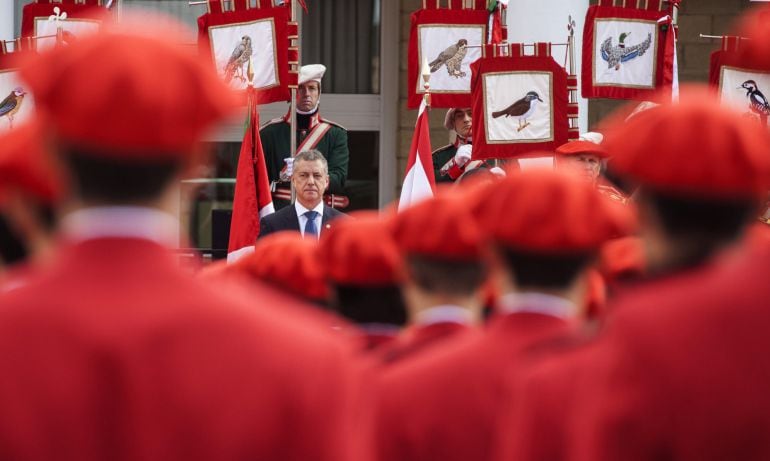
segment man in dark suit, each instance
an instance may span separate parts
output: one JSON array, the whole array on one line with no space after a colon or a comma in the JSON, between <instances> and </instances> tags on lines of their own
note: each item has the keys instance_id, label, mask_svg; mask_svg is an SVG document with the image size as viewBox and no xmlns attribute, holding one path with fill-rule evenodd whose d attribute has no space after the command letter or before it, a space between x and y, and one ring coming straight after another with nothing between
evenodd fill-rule
<instances>
[{"instance_id":1,"label":"man in dark suit","mask_svg":"<svg viewBox=\"0 0 770 461\"><path fill-rule=\"evenodd\" d=\"M298 231L305 237L311 234L317 239L323 229L329 229L329 221L345 215L323 203L323 194L329 183L328 164L326 159L320 151L311 150L298 153L292 165L291 178L293 187L296 192L296 199L294 205L280 209L276 212L261 219L259 238L279 231L288 230Z\"/></svg>"}]
</instances>

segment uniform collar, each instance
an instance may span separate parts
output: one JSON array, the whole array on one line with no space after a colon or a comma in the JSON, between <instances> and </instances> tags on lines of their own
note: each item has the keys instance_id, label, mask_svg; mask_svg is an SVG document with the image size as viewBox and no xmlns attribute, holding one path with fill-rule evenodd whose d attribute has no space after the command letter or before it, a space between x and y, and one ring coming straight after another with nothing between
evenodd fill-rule
<instances>
[{"instance_id":1,"label":"uniform collar","mask_svg":"<svg viewBox=\"0 0 770 461\"><path fill-rule=\"evenodd\" d=\"M455 323L465 325L470 325L473 320L473 315L469 309L454 305L440 305L422 311L416 314L414 325L427 326L440 323Z\"/></svg>"},{"instance_id":2,"label":"uniform collar","mask_svg":"<svg viewBox=\"0 0 770 461\"><path fill-rule=\"evenodd\" d=\"M533 313L551 316L567 320L573 318L577 311L577 306L573 303L564 298L546 294L534 292L528 292L524 293L512 293L502 296L499 300L497 305L500 312L504 314L525 313Z\"/></svg>"},{"instance_id":3,"label":"uniform collar","mask_svg":"<svg viewBox=\"0 0 770 461\"><path fill-rule=\"evenodd\" d=\"M157 209L135 206L107 206L84 208L65 215L61 221L62 234L69 241L77 242L103 238L133 238L151 241L166 247L173 247L177 245L178 235L178 219L172 215Z\"/></svg>"},{"instance_id":4,"label":"uniform collar","mask_svg":"<svg viewBox=\"0 0 770 461\"><path fill-rule=\"evenodd\" d=\"M310 121L309 125L308 130L311 130L324 120L320 116L320 102L313 111L306 113L301 114L304 115L310 115ZM284 122L290 123L290 116L291 114L289 109L283 118ZM301 112L297 111L298 115Z\"/></svg>"},{"instance_id":5,"label":"uniform collar","mask_svg":"<svg viewBox=\"0 0 770 461\"><path fill-rule=\"evenodd\" d=\"M470 144L472 143L472 139L470 136L465 138L460 136L461 135L456 135L456 138L453 145L457 148L458 148L463 145Z\"/></svg>"}]
</instances>

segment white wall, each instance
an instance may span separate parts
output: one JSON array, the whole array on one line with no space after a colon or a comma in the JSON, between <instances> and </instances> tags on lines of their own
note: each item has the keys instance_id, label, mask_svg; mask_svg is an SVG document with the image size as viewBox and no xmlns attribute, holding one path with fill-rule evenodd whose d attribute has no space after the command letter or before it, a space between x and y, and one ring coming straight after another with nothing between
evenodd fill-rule
<instances>
[{"instance_id":1,"label":"white wall","mask_svg":"<svg viewBox=\"0 0 770 461\"><path fill-rule=\"evenodd\" d=\"M569 14L577 24L575 32L575 44L576 72L580 81L582 33L585 17L589 4L589 0L510 0L508 7L507 19L508 31L508 40L512 43L528 43L539 42L566 43L568 35L567 26ZM587 118L588 105L587 100L579 97L579 124L581 133L587 131L588 117ZM564 47L554 47L553 52L554 57L560 65L564 65Z\"/></svg>"},{"instance_id":2,"label":"white wall","mask_svg":"<svg viewBox=\"0 0 770 461\"><path fill-rule=\"evenodd\" d=\"M12 40L15 38L14 33L14 20L15 16L14 11L14 2L6 0L4 1L0 1L0 40Z\"/></svg>"}]
</instances>

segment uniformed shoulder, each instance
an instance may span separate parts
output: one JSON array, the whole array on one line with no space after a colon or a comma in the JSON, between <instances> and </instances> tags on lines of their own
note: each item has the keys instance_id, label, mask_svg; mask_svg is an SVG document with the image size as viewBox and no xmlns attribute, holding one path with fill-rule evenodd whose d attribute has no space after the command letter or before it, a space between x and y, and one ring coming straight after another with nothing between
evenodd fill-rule
<instances>
[{"instance_id":1,"label":"uniformed shoulder","mask_svg":"<svg viewBox=\"0 0 770 461\"><path fill-rule=\"evenodd\" d=\"M334 121L321 117L319 121L324 122L341 129L347 131L347 130L345 127L338 123Z\"/></svg>"},{"instance_id":2,"label":"uniformed shoulder","mask_svg":"<svg viewBox=\"0 0 770 461\"><path fill-rule=\"evenodd\" d=\"M434 155L439 153L450 149L456 146L453 145L455 144L450 144L443 146L434 150L432 153Z\"/></svg>"},{"instance_id":3,"label":"uniformed shoulder","mask_svg":"<svg viewBox=\"0 0 770 461\"><path fill-rule=\"evenodd\" d=\"M270 126L276 125L285 121L282 117L278 117L270 120L262 125L259 130L262 130Z\"/></svg>"},{"instance_id":4,"label":"uniformed shoulder","mask_svg":"<svg viewBox=\"0 0 770 461\"><path fill-rule=\"evenodd\" d=\"M624 204L628 204L629 198L624 193L615 187L609 184L599 183L597 185L597 189L600 193L614 201Z\"/></svg>"}]
</instances>

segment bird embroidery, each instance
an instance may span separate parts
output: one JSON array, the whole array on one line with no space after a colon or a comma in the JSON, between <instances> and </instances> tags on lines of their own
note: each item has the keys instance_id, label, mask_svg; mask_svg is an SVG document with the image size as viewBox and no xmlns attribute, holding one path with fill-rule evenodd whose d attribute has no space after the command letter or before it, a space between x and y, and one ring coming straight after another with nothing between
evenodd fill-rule
<instances>
[{"instance_id":1,"label":"bird embroidery","mask_svg":"<svg viewBox=\"0 0 770 461\"><path fill-rule=\"evenodd\" d=\"M252 55L252 40L250 36L244 35L241 40L241 41L235 48L224 69L225 75L224 79L226 84L228 83L234 78L246 83L245 71L244 68L249 61Z\"/></svg>"},{"instance_id":2,"label":"bird embroidery","mask_svg":"<svg viewBox=\"0 0 770 461\"><path fill-rule=\"evenodd\" d=\"M6 116L9 119L10 128L13 128L13 123L14 117L20 109L26 92L20 87L16 87L0 104L0 117Z\"/></svg>"},{"instance_id":3,"label":"bird embroidery","mask_svg":"<svg viewBox=\"0 0 770 461\"><path fill-rule=\"evenodd\" d=\"M600 49L602 58L608 63L608 69L614 68L616 71L620 69L620 65L643 55L650 48L651 42L651 33L648 33L648 37L642 42L636 45L626 47L625 40L630 34L630 33L622 33L619 38L619 42L617 46L612 46L612 37L608 37L602 44Z\"/></svg>"},{"instance_id":4,"label":"bird embroidery","mask_svg":"<svg viewBox=\"0 0 770 461\"><path fill-rule=\"evenodd\" d=\"M450 77L461 78L466 76L466 72L462 72L462 62L467 52L467 39L461 39L455 44L450 46L440 53L436 59L429 63L431 74L437 71L445 64Z\"/></svg>"},{"instance_id":5,"label":"bird embroidery","mask_svg":"<svg viewBox=\"0 0 770 461\"><path fill-rule=\"evenodd\" d=\"M528 120L533 114L536 108L537 102L543 102L537 92L533 91L529 91L525 96L503 110L494 112L491 114L493 118L498 118L504 115L507 117L513 116L518 118L518 126L517 131L520 132L531 124Z\"/></svg>"},{"instance_id":6,"label":"bird embroidery","mask_svg":"<svg viewBox=\"0 0 770 461\"><path fill-rule=\"evenodd\" d=\"M747 91L746 95L749 100L749 109L754 113L758 114L763 125L767 125L767 120L770 113L770 106L767 99L759 89L757 83L753 80L747 80L740 86Z\"/></svg>"}]
</instances>

